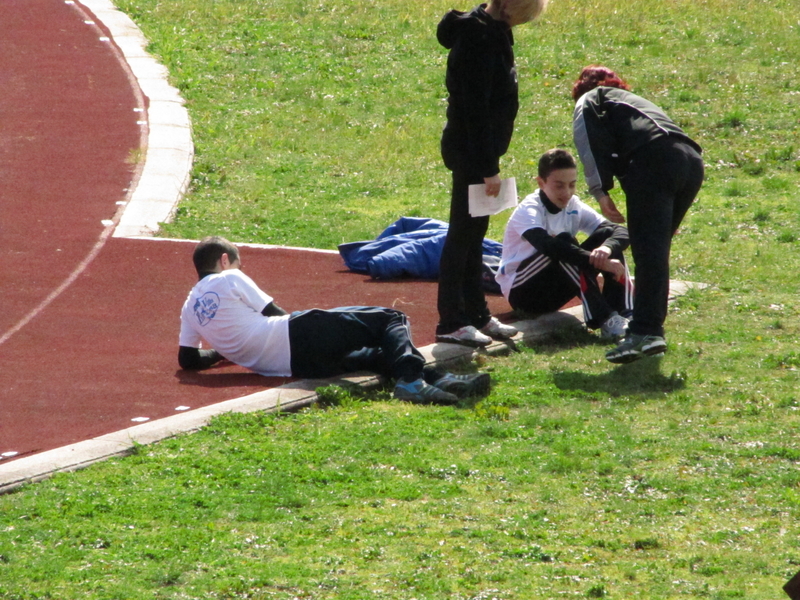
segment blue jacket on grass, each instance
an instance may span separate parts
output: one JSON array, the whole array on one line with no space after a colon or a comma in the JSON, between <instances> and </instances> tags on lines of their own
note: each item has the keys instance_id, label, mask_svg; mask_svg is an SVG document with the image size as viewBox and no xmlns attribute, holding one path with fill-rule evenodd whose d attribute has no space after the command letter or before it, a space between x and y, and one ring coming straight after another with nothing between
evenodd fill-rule
<instances>
[{"instance_id":1,"label":"blue jacket on grass","mask_svg":"<svg viewBox=\"0 0 800 600\"><path fill-rule=\"evenodd\" d=\"M442 249L449 225L442 221L426 218L402 217L384 230L375 240L345 243L337 247L347 267L355 272L368 274L375 279L389 279L406 276L428 279L436 279L439 275L439 265ZM502 244L491 239L484 239L483 246L484 262L497 263L488 257L500 257L502 253Z\"/></svg>"}]
</instances>

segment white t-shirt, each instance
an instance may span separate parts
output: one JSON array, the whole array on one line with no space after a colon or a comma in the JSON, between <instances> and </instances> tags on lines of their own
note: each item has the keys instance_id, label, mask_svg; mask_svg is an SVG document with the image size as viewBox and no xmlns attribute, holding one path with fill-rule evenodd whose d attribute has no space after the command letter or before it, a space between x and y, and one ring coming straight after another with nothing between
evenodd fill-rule
<instances>
[{"instance_id":1,"label":"white t-shirt","mask_svg":"<svg viewBox=\"0 0 800 600\"><path fill-rule=\"evenodd\" d=\"M270 317L262 316L261 311L274 299L259 288L248 276L238 269L229 269L216 274L206 276L196 284L185 301L181 313L180 346L200 348L203 340L228 360L266 376L291 376L291 364L288 324L289 315Z\"/></svg>"},{"instance_id":2,"label":"white t-shirt","mask_svg":"<svg viewBox=\"0 0 800 600\"><path fill-rule=\"evenodd\" d=\"M540 189L525 198L513 212L505 229L501 261L496 278L506 299L514 285L518 267L523 261L538 254L538 250L522 237L523 233L529 229L538 228L546 230L549 235L554 236L566 232L575 238L579 232L590 235L605 221L604 217L573 195L564 209L555 214L549 212L540 198Z\"/></svg>"}]
</instances>

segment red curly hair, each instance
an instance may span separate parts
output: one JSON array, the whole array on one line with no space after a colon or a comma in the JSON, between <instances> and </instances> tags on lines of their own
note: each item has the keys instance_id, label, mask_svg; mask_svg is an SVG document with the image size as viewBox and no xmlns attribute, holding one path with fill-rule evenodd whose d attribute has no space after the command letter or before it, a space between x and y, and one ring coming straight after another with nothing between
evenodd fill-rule
<instances>
[{"instance_id":1,"label":"red curly hair","mask_svg":"<svg viewBox=\"0 0 800 600\"><path fill-rule=\"evenodd\" d=\"M583 68L578 79L575 83L572 89L572 94L573 100L577 101L583 94L599 86L613 87L625 90L630 90L630 86L613 71L601 65L591 65Z\"/></svg>"}]
</instances>

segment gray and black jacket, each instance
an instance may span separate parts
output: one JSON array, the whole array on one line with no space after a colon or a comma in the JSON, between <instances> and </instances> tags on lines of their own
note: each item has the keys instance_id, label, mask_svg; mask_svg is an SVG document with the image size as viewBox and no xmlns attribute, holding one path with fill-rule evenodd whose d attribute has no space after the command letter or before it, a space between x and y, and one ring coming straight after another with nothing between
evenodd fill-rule
<instances>
[{"instance_id":1,"label":"gray and black jacket","mask_svg":"<svg viewBox=\"0 0 800 600\"><path fill-rule=\"evenodd\" d=\"M613 188L613 177L623 178L635 150L662 136L678 137L702 153L700 146L695 142L656 105L626 90L600 86L586 93L576 103L573 118L573 131L574 141L584 168L584 174L591 194L597 199L605 195Z\"/></svg>"},{"instance_id":2,"label":"gray and black jacket","mask_svg":"<svg viewBox=\"0 0 800 600\"><path fill-rule=\"evenodd\" d=\"M485 10L486 5L482 4L467 13L454 10L447 12L437 27L437 38L441 45L450 50L447 63L446 84L449 93L446 125L441 140L442 155L446 166L451 170L472 171L481 177L491 177L499 173L499 158L508 150L519 105L517 76L514 60L512 31L505 22L493 19Z\"/></svg>"}]
</instances>

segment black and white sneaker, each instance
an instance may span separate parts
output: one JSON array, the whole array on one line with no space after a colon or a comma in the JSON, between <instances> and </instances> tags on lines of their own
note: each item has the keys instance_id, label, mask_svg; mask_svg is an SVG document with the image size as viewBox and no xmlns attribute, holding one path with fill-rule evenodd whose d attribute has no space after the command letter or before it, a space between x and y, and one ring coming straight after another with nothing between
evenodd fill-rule
<instances>
[{"instance_id":1,"label":"black and white sneaker","mask_svg":"<svg viewBox=\"0 0 800 600\"><path fill-rule=\"evenodd\" d=\"M446 373L443 377L433 382L434 386L444 391L455 395L460 398L485 395L489 390L491 382L491 377L489 373L456 374L450 373Z\"/></svg>"},{"instance_id":2,"label":"black and white sneaker","mask_svg":"<svg viewBox=\"0 0 800 600\"><path fill-rule=\"evenodd\" d=\"M606 359L610 362L617 364L623 364L632 362L648 356L658 357L663 356L667 349L667 345L664 337L653 335L645 335L628 333L615 349L606 352Z\"/></svg>"},{"instance_id":3,"label":"black and white sneaker","mask_svg":"<svg viewBox=\"0 0 800 600\"><path fill-rule=\"evenodd\" d=\"M503 323L495 317L491 317L490 321L484 327L480 329L480 333L489 336L494 339L502 340L506 340L511 338L519 332L515 327Z\"/></svg>"},{"instance_id":4,"label":"black and white sneaker","mask_svg":"<svg viewBox=\"0 0 800 600\"><path fill-rule=\"evenodd\" d=\"M613 312L605 322L601 326L601 339L616 341L621 339L625 336L629 322L626 318L618 314L617 312Z\"/></svg>"}]
</instances>

